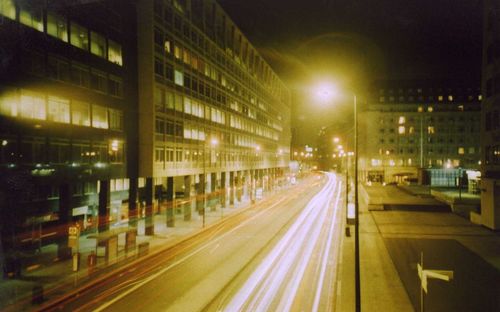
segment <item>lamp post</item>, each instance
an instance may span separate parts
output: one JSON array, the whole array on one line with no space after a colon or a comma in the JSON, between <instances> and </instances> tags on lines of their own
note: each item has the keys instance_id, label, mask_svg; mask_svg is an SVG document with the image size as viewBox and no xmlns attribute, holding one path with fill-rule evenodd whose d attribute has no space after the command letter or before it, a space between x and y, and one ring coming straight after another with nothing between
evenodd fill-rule
<instances>
[{"instance_id":1,"label":"lamp post","mask_svg":"<svg viewBox=\"0 0 500 312\"><path fill-rule=\"evenodd\" d=\"M359 214L358 191L358 129L357 106L357 97L354 92L350 92L353 100L354 112L354 191L355 227L355 304L357 312L361 311L360 292L360 271L359 248ZM323 102L330 102L335 95L336 91L336 87L328 83L324 83L317 86L315 91L317 99Z\"/></svg>"}]
</instances>

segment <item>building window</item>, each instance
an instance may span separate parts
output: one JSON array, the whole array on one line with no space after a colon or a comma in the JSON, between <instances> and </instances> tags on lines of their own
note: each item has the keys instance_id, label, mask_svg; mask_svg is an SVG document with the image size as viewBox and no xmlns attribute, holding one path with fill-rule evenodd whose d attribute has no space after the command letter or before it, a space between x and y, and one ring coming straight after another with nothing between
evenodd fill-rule
<instances>
[{"instance_id":1,"label":"building window","mask_svg":"<svg viewBox=\"0 0 500 312\"><path fill-rule=\"evenodd\" d=\"M405 126L399 126L398 129L398 133L401 134L405 134L406 130Z\"/></svg>"},{"instance_id":2,"label":"building window","mask_svg":"<svg viewBox=\"0 0 500 312\"><path fill-rule=\"evenodd\" d=\"M79 86L85 87L89 87L90 85L90 74L88 69L86 68L81 67L72 65L71 68L71 79L73 83Z\"/></svg>"},{"instance_id":3,"label":"building window","mask_svg":"<svg viewBox=\"0 0 500 312\"><path fill-rule=\"evenodd\" d=\"M90 39L91 39L91 45L90 49L92 54L96 55L103 58L106 58L106 39L101 35L97 33L92 31Z\"/></svg>"},{"instance_id":4,"label":"building window","mask_svg":"<svg viewBox=\"0 0 500 312\"><path fill-rule=\"evenodd\" d=\"M48 34L65 42L68 42L68 34L67 23L66 18L62 17L48 11L47 16L47 34Z\"/></svg>"},{"instance_id":5,"label":"building window","mask_svg":"<svg viewBox=\"0 0 500 312\"><path fill-rule=\"evenodd\" d=\"M464 147L458 147L458 154L460 155L464 155L465 153L465 151Z\"/></svg>"},{"instance_id":6,"label":"building window","mask_svg":"<svg viewBox=\"0 0 500 312\"><path fill-rule=\"evenodd\" d=\"M113 41L108 39L108 60L111 62L121 66L123 64L122 57L122 50L121 45Z\"/></svg>"},{"instance_id":7,"label":"building window","mask_svg":"<svg viewBox=\"0 0 500 312\"><path fill-rule=\"evenodd\" d=\"M158 76L163 76L164 72L163 67L163 63L160 59L156 58L155 59L154 68L155 74L160 75Z\"/></svg>"},{"instance_id":8,"label":"building window","mask_svg":"<svg viewBox=\"0 0 500 312\"><path fill-rule=\"evenodd\" d=\"M21 95L19 114L20 117L24 118L46 120L46 107L45 98L41 95L30 93L23 91Z\"/></svg>"},{"instance_id":9,"label":"building window","mask_svg":"<svg viewBox=\"0 0 500 312\"><path fill-rule=\"evenodd\" d=\"M88 34L88 30L82 26L76 23L72 22L71 21L70 36L70 43L74 46L84 50L88 50L89 41Z\"/></svg>"},{"instance_id":10,"label":"building window","mask_svg":"<svg viewBox=\"0 0 500 312\"><path fill-rule=\"evenodd\" d=\"M2 0L0 3L0 14L4 16L13 20L17 19L16 18L16 10L14 2L14 0Z\"/></svg>"},{"instance_id":11,"label":"building window","mask_svg":"<svg viewBox=\"0 0 500 312\"><path fill-rule=\"evenodd\" d=\"M121 78L110 76L108 82L109 90L109 94L115 96L121 97L123 94L123 86Z\"/></svg>"},{"instance_id":12,"label":"building window","mask_svg":"<svg viewBox=\"0 0 500 312\"><path fill-rule=\"evenodd\" d=\"M407 119L403 116L400 116L399 119L398 123L400 124L404 124L406 120Z\"/></svg>"},{"instance_id":13,"label":"building window","mask_svg":"<svg viewBox=\"0 0 500 312\"><path fill-rule=\"evenodd\" d=\"M106 108L98 105L92 105L92 127L97 128L109 129L108 118L108 112Z\"/></svg>"},{"instance_id":14,"label":"building window","mask_svg":"<svg viewBox=\"0 0 500 312\"><path fill-rule=\"evenodd\" d=\"M14 90L3 93L0 97L0 114L2 115L14 117L18 116L18 97L15 91L12 91Z\"/></svg>"},{"instance_id":15,"label":"building window","mask_svg":"<svg viewBox=\"0 0 500 312\"><path fill-rule=\"evenodd\" d=\"M433 112L433 107L431 106L430 105L427 109L428 112Z\"/></svg>"},{"instance_id":16,"label":"building window","mask_svg":"<svg viewBox=\"0 0 500 312\"><path fill-rule=\"evenodd\" d=\"M20 23L37 30L41 32L45 31L44 30L43 21L43 13L41 7L34 4L30 6L21 6L19 14L19 19Z\"/></svg>"},{"instance_id":17,"label":"building window","mask_svg":"<svg viewBox=\"0 0 500 312\"><path fill-rule=\"evenodd\" d=\"M90 126L90 107L88 103L79 101L73 101L71 107L71 120L73 125L86 126Z\"/></svg>"},{"instance_id":18,"label":"building window","mask_svg":"<svg viewBox=\"0 0 500 312\"><path fill-rule=\"evenodd\" d=\"M182 72L177 70L175 70L174 73L174 81L176 85L183 86L184 84L184 77Z\"/></svg>"},{"instance_id":19,"label":"building window","mask_svg":"<svg viewBox=\"0 0 500 312\"><path fill-rule=\"evenodd\" d=\"M92 70L91 75L91 85L92 89L106 93L107 89L106 80L106 74L102 72L99 72L95 70Z\"/></svg>"},{"instance_id":20,"label":"building window","mask_svg":"<svg viewBox=\"0 0 500 312\"><path fill-rule=\"evenodd\" d=\"M434 126L428 126L428 130L427 128L428 132L428 134L434 134L435 133L435 129Z\"/></svg>"},{"instance_id":21,"label":"building window","mask_svg":"<svg viewBox=\"0 0 500 312\"><path fill-rule=\"evenodd\" d=\"M115 130L123 130L123 112L120 110L113 109L109 109L109 128Z\"/></svg>"},{"instance_id":22,"label":"building window","mask_svg":"<svg viewBox=\"0 0 500 312\"><path fill-rule=\"evenodd\" d=\"M65 123L70 123L70 109L69 100L63 99L58 97L50 96L48 98L48 119L49 121Z\"/></svg>"}]
</instances>

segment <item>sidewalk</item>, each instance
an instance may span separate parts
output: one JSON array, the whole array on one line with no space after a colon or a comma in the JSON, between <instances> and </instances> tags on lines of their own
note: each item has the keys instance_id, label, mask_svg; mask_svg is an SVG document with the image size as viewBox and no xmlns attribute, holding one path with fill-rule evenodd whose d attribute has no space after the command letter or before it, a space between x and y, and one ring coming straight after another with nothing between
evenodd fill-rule
<instances>
[{"instance_id":1,"label":"sidewalk","mask_svg":"<svg viewBox=\"0 0 500 312\"><path fill-rule=\"evenodd\" d=\"M128 224L112 226L110 230L118 233L118 250L117 259L108 264L101 249L97 247L97 234L93 233L81 236L79 240L80 264L78 271L74 272L72 259L62 261L57 258L57 244L42 247L33 265L23 268L21 277L13 279L0 279L0 310L13 311L28 311L36 309L37 305L31 303L33 293L35 288L43 286L44 302L48 293L61 295L70 291L65 287L77 288L95 278L130 262L138 258L138 252L137 248L131 252L125 253L125 232L129 229ZM149 243L148 253L172 246L184 239L202 230L202 216L192 207L191 221L184 221L184 217L182 212L175 213L175 227L166 227L166 212L157 213L154 217L154 236L145 236L145 219L138 220L137 230L136 247L143 243ZM212 209L208 206L206 210L205 221L206 227L214 224L229 216L239 212L250 206L250 201L248 197L243 197L240 203L235 198L235 204L230 207ZM87 264L87 260L92 251L97 254L95 273L90 278ZM267 193L263 199L282 190L288 186L277 187L272 191Z\"/></svg>"},{"instance_id":2,"label":"sidewalk","mask_svg":"<svg viewBox=\"0 0 500 312\"><path fill-rule=\"evenodd\" d=\"M412 255L420 252L412 245L401 245L401 250L389 249L388 242L412 240L428 245L430 241L441 242L458 242L460 246L481 258L495 270L500 273L500 235L483 227L476 225L465 219L450 212L408 211L368 211L368 203L376 201L380 206L389 203L416 205L429 203L429 198L414 196L396 187L385 188L381 186L363 186L366 197L360 196L360 253L361 303L362 311L413 311L419 307L418 299L415 294L419 286L415 263L419 261L417 256ZM344 237L342 247L342 268L338 278L341 280L340 302L337 306L337 311L353 311L355 298L354 287L354 236ZM412 281L402 278L400 270L402 261L410 270ZM470 258L457 260L463 267ZM455 274L466 273L457 265ZM437 263L445 262L443 258L436 258ZM465 295L472 296L469 290L465 290ZM405 262L404 258L409 258L411 263ZM489 285L496 288L500 285ZM476 268L470 266L469 271ZM350 233L354 232L353 225ZM395 262L399 263L398 269Z\"/></svg>"}]
</instances>

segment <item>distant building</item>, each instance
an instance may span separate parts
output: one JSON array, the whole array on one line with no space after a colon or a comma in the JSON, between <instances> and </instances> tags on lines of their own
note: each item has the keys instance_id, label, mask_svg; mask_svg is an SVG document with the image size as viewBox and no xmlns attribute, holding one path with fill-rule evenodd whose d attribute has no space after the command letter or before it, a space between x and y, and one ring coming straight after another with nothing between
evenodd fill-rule
<instances>
[{"instance_id":1,"label":"distant building","mask_svg":"<svg viewBox=\"0 0 500 312\"><path fill-rule=\"evenodd\" d=\"M483 48L483 61L482 92L484 96L482 111L481 143L483 152L482 155L481 215L482 223L489 228L499 230L500 226L500 126L500 121L499 117L500 111L500 5L499 1L493 0L486 0L484 3L484 25Z\"/></svg>"},{"instance_id":2,"label":"distant building","mask_svg":"<svg viewBox=\"0 0 500 312\"><path fill-rule=\"evenodd\" d=\"M20 250L24 248L38 248L44 244L59 239L62 254L68 252L65 241L68 224L79 223L82 229L99 227L104 230L113 222L119 220L122 203L128 201L128 177L138 174L133 165L137 163L137 146L133 143L131 131L136 131L132 125L136 119L137 92L134 68L135 51L133 13L124 1L25 1L1 0L0 5L0 124L0 196L2 231L1 236L4 250Z\"/></svg>"},{"instance_id":3,"label":"distant building","mask_svg":"<svg viewBox=\"0 0 500 312\"><path fill-rule=\"evenodd\" d=\"M359 115L360 125L360 169L365 180L379 182L412 182L426 184L449 186L457 185L457 177L467 170L478 170L480 160L480 120L481 98L478 87L428 81L382 81L375 84Z\"/></svg>"}]
</instances>

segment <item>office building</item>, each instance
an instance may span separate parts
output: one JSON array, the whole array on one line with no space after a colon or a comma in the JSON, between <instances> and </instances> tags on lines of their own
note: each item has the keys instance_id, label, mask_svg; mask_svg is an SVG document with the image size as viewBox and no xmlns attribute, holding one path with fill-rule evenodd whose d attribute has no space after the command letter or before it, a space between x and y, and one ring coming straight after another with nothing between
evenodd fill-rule
<instances>
[{"instance_id":1,"label":"office building","mask_svg":"<svg viewBox=\"0 0 500 312\"><path fill-rule=\"evenodd\" d=\"M360 168L364 180L378 182L403 182L429 184L436 186L457 186L458 176L467 177L473 189L477 189L477 172L480 162L480 122L481 96L478 88L470 85L445 82L419 81L382 81L375 83L359 116L360 124Z\"/></svg>"},{"instance_id":2,"label":"office building","mask_svg":"<svg viewBox=\"0 0 500 312\"><path fill-rule=\"evenodd\" d=\"M152 214L163 209L162 202L210 195L210 199L186 204L180 208L166 206L167 226L175 226L175 213L181 210L184 220L191 220L193 210L203 214L207 205L212 209L227 208L246 196L253 198L277 184L287 170L290 150L290 94L283 83L217 3L213 0L169 1L138 1L139 132L139 187L144 188L143 197L147 219L146 233L153 233Z\"/></svg>"}]
</instances>

